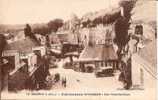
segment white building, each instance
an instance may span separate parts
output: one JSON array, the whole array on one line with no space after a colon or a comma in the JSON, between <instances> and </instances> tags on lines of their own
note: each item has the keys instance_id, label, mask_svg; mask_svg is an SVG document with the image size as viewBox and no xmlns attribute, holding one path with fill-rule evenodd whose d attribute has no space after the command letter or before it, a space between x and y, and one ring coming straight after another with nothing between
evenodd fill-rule
<instances>
[{"instance_id":1,"label":"white building","mask_svg":"<svg viewBox=\"0 0 158 100\"><path fill-rule=\"evenodd\" d=\"M34 53L30 52L32 53L24 54L20 54L20 60L24 61L28 66L28 71L31 72L34 68L35 66L36 68L37 62L37 57Z\"/></svg>"},{"instance_id":2,"label":"white building","mask_svg":"<svg viewBox=\"0 0 158 100\"><path fill-rule=\"evenodd\" d=\"M3 50L2 57L3 57L7 59L8 61L8 62L12 63L15 70L16 69L20 67L19 64L20 66L20 56L17 50L5 50L4 52ZM10 60L11 61L9 61L9 60Z\"/></svg>"},{"instance_id":3,"label":"white building","mask_svg":"<svg viewBox=\"0 0 158 100\"><path fill-rule=\"evenodd\" d=\"M46 48L43 46L39 46L32 48L32 51L39 51L42 57L43 56L46 54Z\"/></svg>"}]
</instances>

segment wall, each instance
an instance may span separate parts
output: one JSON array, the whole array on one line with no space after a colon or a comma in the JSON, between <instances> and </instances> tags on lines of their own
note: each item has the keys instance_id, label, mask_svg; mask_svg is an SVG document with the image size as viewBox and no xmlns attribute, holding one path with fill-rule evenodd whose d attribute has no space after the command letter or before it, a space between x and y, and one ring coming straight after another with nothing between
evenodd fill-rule
<instances>
[{"instance_id":1,"label":"wall","mask_svg":"<svg viewBox=\"0 0 158 100\"><path fill-rule=\"evenodd\" d=\"M18 52L19 51L13 50L6 50L8 51L4 51L2 55L4 57L14 56L15 58L15 68L18 68L20 64L20 56Z\"/></svg>"},{"instance_id":2,"label":"wall","mask_svg":"<svg viewBox=\"0 0 158 100\"><path fill-rule=\"evenodd\" d=\"M85 45L89 42L87 41L92 41L97 44L104 44L106 39L110 39L109 38L113 40L115 36L114 25L115 24L111 24L103 26L102 24L98 25L97 27L91 28L84 28L79 31L81 36L80 35L81 38L81 40Z\"/></svg>"},{"instance_id":3,"label":"wall","mask_svg":"<svg viewBox=\"0 0 158 100\"><path fill-rule=\"evenodd\" d=\"M146 61L138 55L136 54L135 53L132 57L132 80L133 86L138 86L142 88L154 88L156 85L156 73L153 73L150 68L150 67L154 67L152 66Z\"/></svg>"},{"instance_id":4,"label":"wall","mask_svg":"<svg viewBox=\"0 0 158 100\"><path fill-rule=\"evenodd\" d=\"M36 50L40 50L41 54L41 56L44 56L46 53L46 48L43 46L38 46L40 47L36 47L32 49L33 51Z\"/></svg>"}]
</instances>

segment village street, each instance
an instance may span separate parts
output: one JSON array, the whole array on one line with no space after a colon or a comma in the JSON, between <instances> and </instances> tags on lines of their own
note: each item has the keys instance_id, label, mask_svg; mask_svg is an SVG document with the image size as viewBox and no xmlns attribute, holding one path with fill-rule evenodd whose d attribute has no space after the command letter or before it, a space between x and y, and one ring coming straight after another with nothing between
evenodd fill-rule
<instances>
[{"instance_id":1,"label":"village street","mask_svg":"<svg viewBox=\"0 0 158 100\"><path fill-rule=\"evenodd\" d=\"M52 75L56 73L60 73L61 78L64 77L66 77L67 81L67 85L66 88L61 85L61 82L58 83L60 84L55 84L55 86L52 86L52 90L76 90L78 91L83 90L87 91L86 90L90 91L88 90L114 90L118 89L122 87L122 83L118 81L118 78L119 72L115 73L115 75L111 77L104 77L96 78L95 74L93 73L89 73L77 72L71 69L66 69L62 68L63 64L64 61L62 59L58 64L58 68L52 69L50 69L51 76Z\"/></svg>"},{"instance_id":2,"label":"village street","mask_svg":"<svg viewBox=\"0 0 158 100\"><path fill-rule=\"evenodd\" d=\"M125 94L131 95L129 99L129 96L116 96L108 95L110 96L105 95L105 96L100 96L100 98L107 97L112 97L116 99L117 100L118 97L122 97L122 100L133 100L135 99L131 96L134 95L136 95L133 97L140 98L145 94L147 98L147 100L154 99L154 98L156 94L155 82L156 80L154 79L153 81L153 77L146 72L144 72L145 76L145 79L143 80L148 80L148 82L146 81L144 81L144 89L131 88L130 90L126 90L122 88L122 83L118 81L118 78L119 72L116 72L114 76L112 77L108 77L96 78L94 74L95 73L88 73L76 72L71 69L66 69L62 68L64 61L62 60L58 63L59 67L57 68L53 68L49 70L52 76L53 75L56 73L60 73L61 77L66 77L67 81L67 85L66 88L61 85L61 82L58 83L54 85L52 85L51 90L47 93L52 93L55 95L59 95L62 93L102 93L109 94L113 93L120 94ZM31 93L30 91L24 90L20 92L18 96L22 98L22 97L26 95L26 91L27 93ZM37 95L27 96L28 99L33 99L31 98L36 96ZM138 59L134 60L134 63L139 63L139 61L141 60ZM15 97L16 94L12 94L9 98L11 98ZM42 90L38 92L36 91L38 93L42 93L46 90ZM48 97L52 98L51 94L50 96L43 96L48 98ZM65 99L69 97L69 96L64 97L63 95L63 99ZM86 96L78 96L81 98ZM2 97L5 93L2 92ZM73 96L72 97L72 98L75 97L77 96ZM56 98L59 96L53 96L56 97ZM43 97L42 94L41 97ZM33 93L35 92L34 90ZM38 96L40 96L39 94ZM135 56L134 57L135 59Z\"/></svg>"},{"instance_id":3,"label":"village street","mask_svg":"<svg viewBox=\"0 0 158 100\"><path fill-rule=\"evenodd\" d=\"M135 94L136 97L140 97L144 94L146 94L147 97L154 96L155 94L155 90L156 90L155 86L155 82L156 80L146 71L144 72L145 76L144 75L144 80L148 80L148 82L146 81L144 81L144 87L142 88L133 87L129 90L128 91L124 89L123 90L123 85L122 83L118 81L118 77L120 73L119 71L115 72L113 77L104 77L96 78L95 74L94 73L90 73L76 72L74 70L70 69L66 69L62 68L63 64L64 64L64 60L62 60L58 63L59 67L55 69L50 69L50 72L51 74L60 73L61 77L66 77L67 81L67 85L66 88L61 85L60 82L54 86L53 85L50 91L53 91L57 93L59 92L60 93L70 92L75 93L75 92L80 93L93 93L93 92L97 93L101 93L101 92L109 94L110 93L113 91L114 91L117 93L126 93L132 95L130 94ZM136 60L133 60L133 62L134 66L141 67L136 65L138 64L135 64L140 62L140 60L138 59ZM135 56L133 56L134 58L135 59ZM137 55L136 53L135 55ZM137 78L139 78L138 76ZM154 92L153 90L154 88Z\"/></svg>"},{"instance_id":4,"label":"village street","mask_svg":"<svg viewBox=\"0 0 158 100\"><path fill-rule=\"evenodd\" d=\"M60 73L61 78L64 77L66 77L67 81L67 85L66 88L61 85L62 84L57 84L50 89L53 91L88 91L112 91L121 90L123 89L123 85L122 83L118 81L118 77L120 73L119 71L115 72L113 77L104 77L96 78L95 74L93 73L89 73L77 72L71 69L65 69L63 68L64 64L67 60L68 59L63 59L65 60L61 60L58 64L58 68L52 69L50 69L50 72L52 75L56 73ZM145 90L144 92L147 93L153 89L155 85L154 85L156 80L152 77L148 71L144 71L143 74L144 72L144 86L139 88ZM151 65L146 64L144 60L143 62L142 59L138 54L139 53L133 53L132 60L133 64L132 62L133 70L137 71L136 70L144 66L147 68L149 67L150 70L151 66ZM137 91L141 92L138 87L133 87L131 88L132 92ZM136 75L137 77L132 77L134 83L135 79L136 78L136 80L140 79L140 76L138 75ZM131 50L133 47L134 41L131 41L130 44ZM139 65L141 61L142 63L143 64ZM145 80L148 80L148 82L146 81Z\"/></svg>"}]
</instances>

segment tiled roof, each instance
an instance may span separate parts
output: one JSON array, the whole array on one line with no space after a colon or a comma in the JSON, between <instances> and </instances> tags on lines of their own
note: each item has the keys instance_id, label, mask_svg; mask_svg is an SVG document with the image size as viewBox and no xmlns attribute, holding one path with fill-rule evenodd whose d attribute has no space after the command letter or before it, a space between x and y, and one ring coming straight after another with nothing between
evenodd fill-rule
<instances>
[{"instance_id":1,"label":"tiled roof","mask_svg":"<svg viewBox=\"0 0 158 100\"><path fill-rule=\"evenodd\" d=\"M79 58L81 60L113 60L117 59L117 55L115 51L113 46L112 45L108 46L104 45L96 45L94 46L88 46L84 49Z\"/></svg>"}]
</instances>

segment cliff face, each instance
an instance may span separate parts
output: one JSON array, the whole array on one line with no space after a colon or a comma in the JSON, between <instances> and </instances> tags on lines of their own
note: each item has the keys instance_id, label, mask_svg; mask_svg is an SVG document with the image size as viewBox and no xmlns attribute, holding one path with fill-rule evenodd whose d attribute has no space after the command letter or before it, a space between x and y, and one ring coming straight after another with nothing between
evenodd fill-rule
<instances>
[{"instance_id":1,"label":"cliff face","mask_svg":"<svg viewBox=\"0 0 158 100\"><path fill-rule=\"evenodd\" d=\"M134 8L132 12L133 13L132 18L133 21L140 21L146 23L153 22L151 21L156 21L156 0L155 1L153 0L138 0L135 7Z\"/></svg>"},{"instance_id":2,"label":"cliff face","mask_svg":"<svg viewBox=\"0 0 158 100\"><path fill-rule=\"evenodd\" d=\"M147 62L151 64L153 68L150 69L156 70L156 64L157 60L156 56L157 52L156 51L156 41L155 37L156 29L156 1L152 0L138 0L138 1L132 12L133 13L132 17L132 21L133 25L132 27L133 29L136 24L142 24L143 26L143 34L146 38L150 40L150 42L146 43L145 44L145 48L141 49L140 53L139 51L139 56Z\"/></svg>"}]
</instances>

